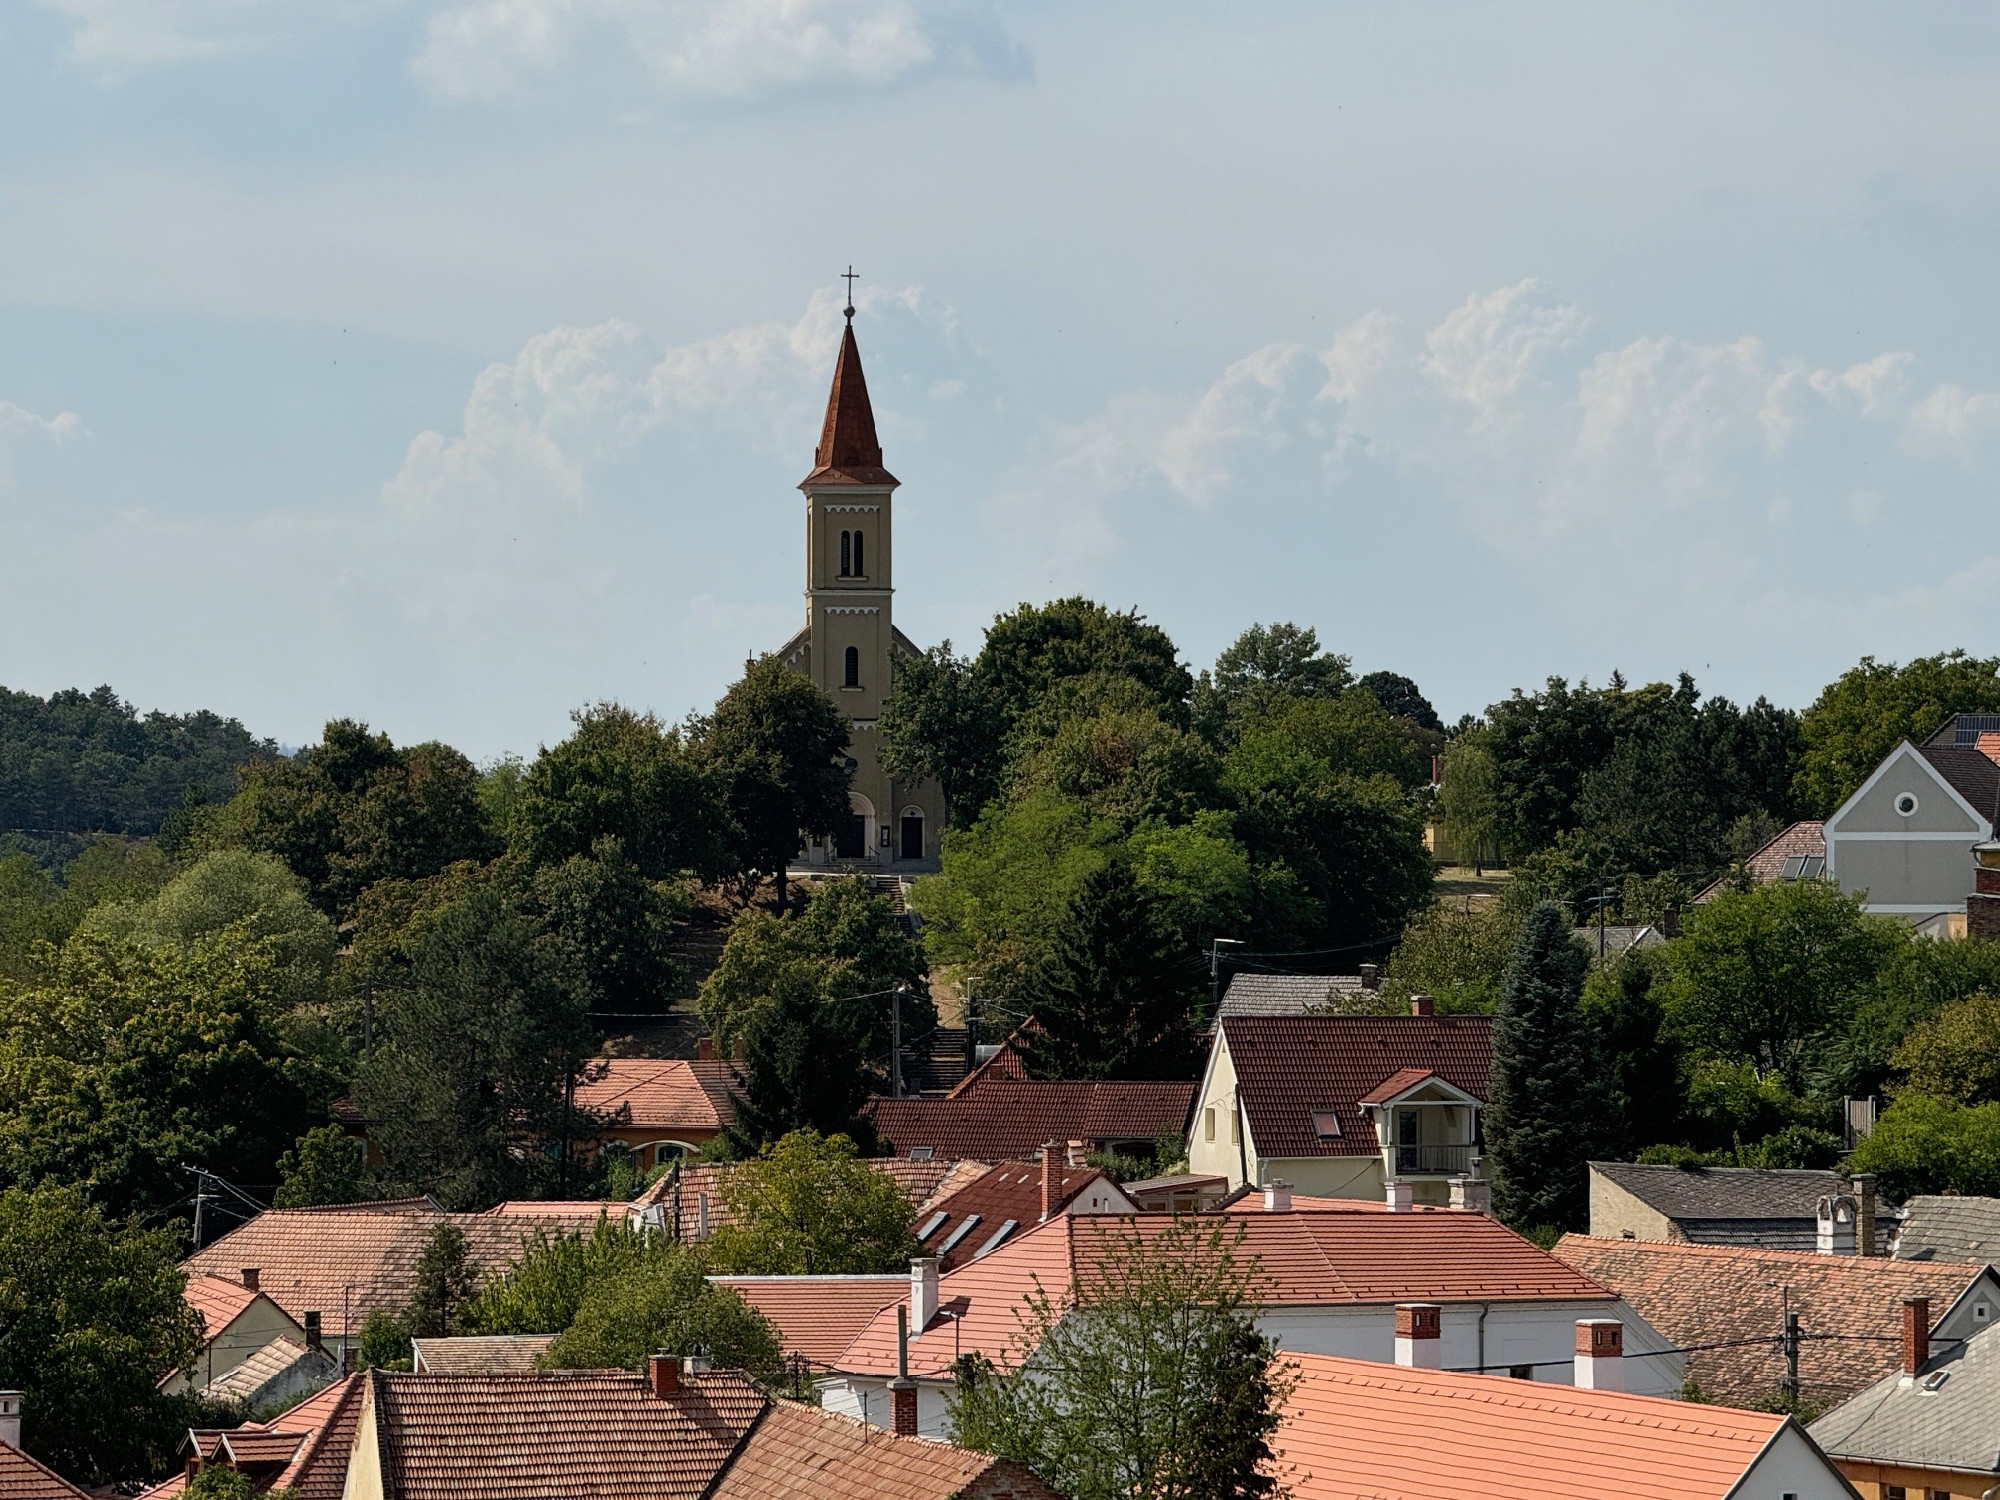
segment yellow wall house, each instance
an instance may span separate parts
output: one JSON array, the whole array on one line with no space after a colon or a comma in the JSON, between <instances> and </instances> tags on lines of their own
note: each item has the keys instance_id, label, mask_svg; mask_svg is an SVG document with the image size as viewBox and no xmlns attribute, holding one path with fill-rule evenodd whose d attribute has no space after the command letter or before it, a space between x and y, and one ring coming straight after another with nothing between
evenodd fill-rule
<instances>
[{"instance_id":1,"label":"yellow wall house","mask_svg":"<svg viewBox=\"0 0 2000 1500\"><path fill-rule=\"evenodd\" d=\"M280 1338L304 1345L307 1336L304 1327L258 1288L259 1269L243 1268L235 1278L214 1274L190 1274L184 1293L185 1300L198 1312L203 1324L203 1343L189 1368L171 1373L164 1384L176 1391L200 1391L228 1375L250 1357Z\"/></svg>"}]
</instances>

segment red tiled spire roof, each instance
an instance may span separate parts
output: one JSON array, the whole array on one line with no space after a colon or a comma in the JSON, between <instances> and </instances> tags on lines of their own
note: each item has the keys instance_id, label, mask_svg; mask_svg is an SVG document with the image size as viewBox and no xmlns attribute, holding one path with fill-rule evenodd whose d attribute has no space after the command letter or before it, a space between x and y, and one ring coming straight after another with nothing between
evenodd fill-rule
<instances>
[{"instance_id":1,"label":"red tiled spire roof","mask_svg":"<svg viewBox=\"0 0 2000 1500\"><path fill-rule=\"evenodd\" d=\"M800 487L824 485L898 485L898 481L885 469L850 314L837 360L820 440L815 455L815 466Z\"/></svg>"}]
</instances>

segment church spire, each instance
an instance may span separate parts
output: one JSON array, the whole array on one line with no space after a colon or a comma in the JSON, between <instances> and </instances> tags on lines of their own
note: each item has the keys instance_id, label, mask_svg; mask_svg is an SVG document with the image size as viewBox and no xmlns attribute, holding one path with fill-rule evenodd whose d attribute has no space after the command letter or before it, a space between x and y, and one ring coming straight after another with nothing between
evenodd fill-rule
<instances>
[{"instance_id":1,"label":"church spire","mask_svg":"<svg viewBox=\"0 0 2000 1500\"><path fill-rule=\"evenodd\" d=\"M843 310L847 321L835 367L822 433L815 455L815 466L801 486L832 485L898 485L898 481L885 469L852 323L855 312L851 302Z\"/></svg>"}]
</instances>

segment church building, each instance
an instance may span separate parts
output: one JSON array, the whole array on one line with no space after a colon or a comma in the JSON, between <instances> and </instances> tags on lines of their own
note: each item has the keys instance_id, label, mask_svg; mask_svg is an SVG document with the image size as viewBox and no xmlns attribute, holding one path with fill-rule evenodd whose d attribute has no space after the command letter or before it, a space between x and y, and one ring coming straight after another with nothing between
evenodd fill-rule
<instances>
[{"instance_id":1,"label":"church building","mask_svg":"<svg viewBox=\"0 0 2000 1500\"><path fill-rule=\"evenodd\" d=\"M879 716L899 662L922 654L892 623L892 498L899 482L885 469L852 324L855 309L850 305L813 468L799 486L806 499L806 624L778 653L786 666L810 676L844 712L850 724L851 814L833 839L809 844L802 859L807 868L859 867L913 873L937 868L938 839L947 815L941 787L934 781L906 784L890 777L880 763Z\"/></svg>"}]
</instances>

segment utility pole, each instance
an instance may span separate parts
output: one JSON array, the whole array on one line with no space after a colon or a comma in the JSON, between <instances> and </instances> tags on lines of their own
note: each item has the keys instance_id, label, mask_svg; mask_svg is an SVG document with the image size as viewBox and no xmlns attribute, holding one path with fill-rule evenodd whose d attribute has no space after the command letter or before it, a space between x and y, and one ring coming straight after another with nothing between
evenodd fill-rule
<instances>
[{"instance_id":1,"label":"utility pole","mask_svg":"<svg viewBox=\"0 0 2000 1500\"><path fill-rule=\"evenodd\" d=\"M1237 940L1217 937L1212 939L1210 956L1211 964L1211 1019L1219 1014L1221 999L1221 950L1225 947L1239 947L1244 945L1242 940Z\"/></svg>"},{"instance_id":2,"label":"utility pole","mask_svg":"<svg viewBox=\"0 0 2000 1500\"><path fill-rule=\"evenodd\" d=\"M197 1177L197 1186L194 1199L193 1249L199 1251L203 1246L205 1206L209 1196L207 1174L199 1169L184 1167L184 1169Z\"/></svg>"},{"instance_id":3,"label":"utility pole","mask_svg":"<svg viewBox=\"0 0 2000 1500\"><path fill-rule=\"evenodd\" d=\"M977 1004L973 989L973 981L969 976L964 982L966 1037L964 1052L965 1069L968 1075L977 1064L978 1031Z\"/></svg>"},{"instance_id":4,"label":"utility pole","mask_svg":"<svg viewBox=\"0 0 2000 1500\"><path fill-rule=\"evenodd\" d=\"M891 996L891 1030L892 1034L891 1073L892 1097L901 1098L903 1093L901 1004L904 986L898 985L893 990Z\"/></svg>"},{"instance_id":5,"label":"utility pole","mask_svg":"<svg viewBox=\"0 0 2000 1500\"><path fill-rule=\"evenodd\" d=\"M1781 1388L1789 1402L1796 1406L1800 1392L1799 1363L1801 1337L1798 1313L1789 1309L1789 1286L1782 1289L1786 1306L1784 1317L1783 1349L1786 1366L1786 1373Z\"/></svg>"}]
</instances>

